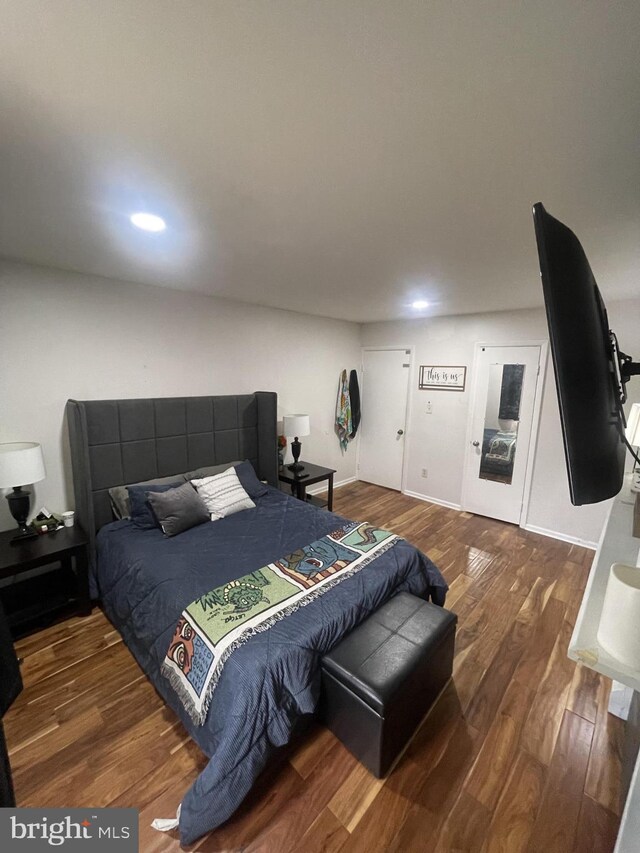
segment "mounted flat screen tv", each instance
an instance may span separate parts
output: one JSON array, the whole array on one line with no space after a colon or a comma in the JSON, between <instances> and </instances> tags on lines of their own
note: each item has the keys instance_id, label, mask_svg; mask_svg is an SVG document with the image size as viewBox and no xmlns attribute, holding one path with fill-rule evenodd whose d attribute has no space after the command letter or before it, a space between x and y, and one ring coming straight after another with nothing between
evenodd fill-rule
<instances>
[{"instance_id":1,"label":"mounted flat screen tv","mask_svg":"<svg viewBox=\"0 0 640 853\"><path fill-rule=\"evenodd\" d=\"M540 268L559 404L571 500L574 505L596 503L615 496L621 489L624 475L625 445L623 404L626 399L625 385L630 376L639 372L640 365L633 363L630 357L619 351L615 335L610 331L606 309L585 253L577 237L569 228L546 212L542 204L538 203L532 207Z\"/></svg>"}]
</instances>

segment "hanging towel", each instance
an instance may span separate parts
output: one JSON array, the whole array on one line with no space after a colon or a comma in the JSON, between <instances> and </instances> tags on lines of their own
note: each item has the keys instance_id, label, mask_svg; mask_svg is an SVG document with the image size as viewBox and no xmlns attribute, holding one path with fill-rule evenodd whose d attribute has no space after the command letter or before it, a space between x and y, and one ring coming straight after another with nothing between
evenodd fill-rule
<instances>
[{"instance_id":1,"label":"hanging towel","mask_svg":"<svg viewBox=\"0 0 640 853\"><path fill-rule=\"evenodd\" d=\"M349 436L350 439L354 439L358 430L361 419L360 394L357 371L355 369L350 371L349 384L349 393L351 410L352 426L352 430Z\"/></svg>"},{"instance_id":2,"label":"hanging towel","mask_svg":"<svg viewBox=\"0 0 640 853\"><path fill-rule=\"evenodd\" d=\"M352 421L348 379L346 369L342 371L340 379L336 406L335 429L337 434L343 451L347 448L349 437L352 431Z\"/></svg>"}]
</instances>

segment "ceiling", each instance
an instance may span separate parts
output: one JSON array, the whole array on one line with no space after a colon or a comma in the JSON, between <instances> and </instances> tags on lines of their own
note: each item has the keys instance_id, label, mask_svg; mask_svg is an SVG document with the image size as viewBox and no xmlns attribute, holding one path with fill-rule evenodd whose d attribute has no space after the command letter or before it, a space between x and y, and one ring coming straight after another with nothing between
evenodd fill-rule
<instances>
[{"instance_id":1,"label":"ceiling","mask_svg":"<svg viewBox=\"0 0 640 853\"><path fill-rule=\"evenodd\" d=\"M363 322L412 316L411 302L420 299L431 303L420 315L464 313L541 305L530 204L538 200L579 234L606 299L636 295L640 262L640 3L636 0L538 0L528 3L499 0L322 0L190 0L2 0L0 35L0 255L39 264ZM143 210L164 216L168 227L162 234L145 234L130 225L129 214Z\"/></svg>"}]
</instances>

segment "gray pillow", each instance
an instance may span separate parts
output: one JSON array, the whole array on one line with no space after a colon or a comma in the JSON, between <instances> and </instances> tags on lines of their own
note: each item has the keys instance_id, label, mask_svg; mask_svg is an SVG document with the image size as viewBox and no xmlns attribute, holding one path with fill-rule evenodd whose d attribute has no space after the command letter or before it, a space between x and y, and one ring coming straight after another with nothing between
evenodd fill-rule
<instances>
[{"instance_id":1,"label":"gray pillow","mask_svg":"<svg viewBox=\"0 0 640 853\"><path fill-rule=\"evenodd\" d=\"M237 475L243 488L251 498L260 497L268 493L268 487L259 480L251 463L247 459L241 463L234 466Z\"/></svg>"},{"instance_id":2,"label":"gray pillow","mask_svg":"<svg viewBox=\"0 0 640 853\"><path fill-rule=\"evenodd\" d=\"M201 467L185 474L185 479L190 481L195 479L199 479L219 474L225 471L230 467L234 467L242 463L239 461L232 461L221 464Z\"/></svg>"},{"instance_id":3,"label":"gray pillow","mask_svg":"<svg viewBox=\"0 0 640 853\"><path fill-rule=\"evenodd\" d=\"M190 483L184 484L163 492L147 492L147 499L157 520L165 535L174 536L204 522L209 521L211 515L204 502Z\"/></svg>"},{"instance_id":4,"label":"gray pillow","mask_svg":"<svg viewBox=\"0 0 640 853\"><path fill-rule=\"evenodd\" d=\"M114 515L117 519L128 518L131 513L129 499L129 495L127 490L129 486L154 485L161 485L173 483L177 481L189 479L183 474L178 474L167 477L159 478L133 483L113 487L108 490L112 509Z\"/></svg>"}]
</instances>

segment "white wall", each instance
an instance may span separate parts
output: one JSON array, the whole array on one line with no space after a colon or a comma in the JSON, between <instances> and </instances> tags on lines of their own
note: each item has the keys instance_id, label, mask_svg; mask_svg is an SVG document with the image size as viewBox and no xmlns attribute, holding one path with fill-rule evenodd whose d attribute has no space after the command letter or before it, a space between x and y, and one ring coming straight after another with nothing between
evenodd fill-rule
<instances>
[{"instance_id":1,"label":"white wall","mask_svg":"<svg viewBox=\"0 0 640 853\"><path fill-rule=\"evenodd\" d=\"M333 426L339 372L357 366L360 356L360 330L356 324L247 305L218 298L4 262L0 264L0 442L31 440L42 443L48 478L33 487L32 510L44 504L56 512L74 506L67 436L63 418L66 398L87 399L249 393L259 389L277 391L279 417L288 412L309 412L313 434L303 440L303 458L337 469L336 482L355 476L355 444L343 456ZM0 529L10 529L14 524L4 500L0 500Z\"/></svg>"},{"instance_id":2,"label":"white wall","mask_svg":"<svg viewBox=\"0 0 640 853\"><path fill-rule=\"evenodd\" d=\"M35 440L43 444L48 478L34 487L33 508L44 504L57 511L73 505L66 430L62 418L67 397L83 399L237 393L274 389L279 395L279 412L306 411L312 416L312 435L303 440L303 457L337 469L337 482L355 476L355 444L343 456L332 428L339 370L360 364L360 345L415 345L415 364L465 364L469 367L466 392L417 391L417 371L412 382L410 419L407 441L408 471L406 490L455 505L460 503L474 341L505 343L548 338L542 309L362 325L247 305L222 299L5 262L0 267L0 441ZM604 519L605 506L573 508L569 499L553 375L549 357L527 525L584 541L596 542ZM640 299L608 304L611 326L617 331L622 349L640 358ZM5 501L0 500L0 530L14 526ZM640 378L629 382L630 401L640 401ZM433 414L425 415L426 400L432 401ZM422 467L428 468L428 479L420 477Z\"/></svg>"},{"instance_id":3,"label":"white wall","mask_svg":"<svg viewBox=\"0 0 640 853\"><path fill-rule=\"evenodd\" d=\"M415 368L411 391L411 411L407 441L408 472L404 486L406 490L455 505L461 502L463 467L468 413L473 377L474 342L505 343L549 339L543 309L371 324L363 327L363 345L414 345L416 364L468 365L466 392L417 391L417 372ZM553 533L593 544L598 540L606 512L606 504L573 508L570 502L551 359L549 355L545 380L539 431L529 508L526 525ZM640 359L640 299L608 304L610 324L617 333L622 350ZM640 379L632 379L628 386L630 401L640 401ZM425 411L427 399L431 401L433 413L428 416ZM427 467L428 479L421 478L421 469Z\"/></svg>"}]
</instances>

